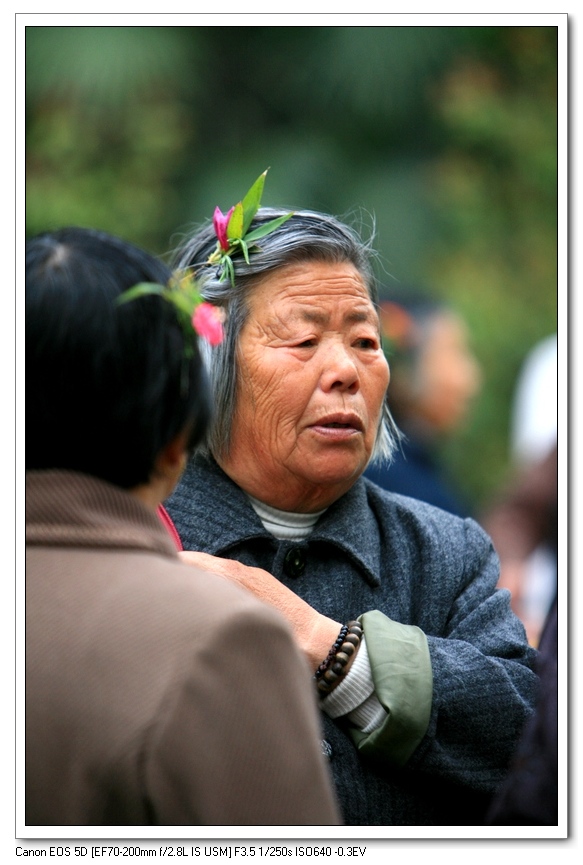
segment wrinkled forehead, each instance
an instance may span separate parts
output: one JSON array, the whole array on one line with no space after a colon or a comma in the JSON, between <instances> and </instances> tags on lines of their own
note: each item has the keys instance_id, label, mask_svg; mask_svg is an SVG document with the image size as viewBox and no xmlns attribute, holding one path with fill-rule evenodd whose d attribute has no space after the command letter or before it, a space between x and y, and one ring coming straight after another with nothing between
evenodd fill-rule
<instances>
[{"instance_id":1,"label":"wrinkled forehead","mask_svg":"<svg viewBox=\"0 0 583 865\"><path fill-rule=\"evenodd\" d=\"M271 308L286 309L289 314L293 314L316 323L323 323L323 319L330 314L331 308L341 306L343 314L351 317L353 321L364 320L372 315L376 320L376 313L367 283L355 266L350 262L303 261L286 265L265 275L253 285L248 295L249 308L255 313Z\"/></svg>"},{"instance_id":2,"label":"wrinkled forehead","mask_svg":"<svg viewBox=\"0 0 583 865\"><path fill-rule=\"evenodd\" d=\"M307 300L297 299L296 303L291 305L289 314L291 318L308 323L312 323L320 327L325 327L329 325L333 316L332 310L320 308L317 301L313 304ZM369 322L379 323L376 311L368 299L355 300L355 305L347 304L345 309L340 309L342 323L348 325Z\"/></svg>"}]
</instances>

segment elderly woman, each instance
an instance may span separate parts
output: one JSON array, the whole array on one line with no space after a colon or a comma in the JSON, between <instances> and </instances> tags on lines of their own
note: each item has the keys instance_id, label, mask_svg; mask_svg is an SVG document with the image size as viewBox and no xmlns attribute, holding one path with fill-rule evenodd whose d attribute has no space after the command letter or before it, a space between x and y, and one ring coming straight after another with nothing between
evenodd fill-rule
<instances>
[{"instance_id":1,"label":"elderly woman","mask_svg":"<svg viewBox=\"0 0 583 865\"><path fill-rule=\"evenodd\" d=\"M489 539L474 521L461 519L429 505L385 491L361 477L370 459L389 460L396 435L386 403L389 369L381 347L370 247L352 230L332 217L312 212L296 212L287 220L283 211L260 208L250 227L254 239L267 222L277 226L242 253L224 241L222 259L212 253L217 239L211 225L196 232L178 253L177 264L195 269L202 278L204 296L224 312L225 341L207 353L217 413L205 451L196 453L166 505L183 542L185 559L214 568L280 610L287 617L312 668L325 722L323 749L330 761L345 823L355 825L473 825L482 821L489 798L503 777L524 722L532 711L535 677L523 627L510 610L508 592L496 591L498 563Z\"/></svg>"},{"instance_id":2,"label":"elderly woman","mask_svg":"<svg viewBox=\"0 0 583 865\"><path fill-rule=\"evenodd\" d=\"M209 396L191 319L177 316L177 288L164 264L127 242L90 229L68 228L31 238L26 246L26 542L26 825L202 825L327 824L339 822L329 771L320 749L319 720L308 669L286 622L274 611L216 575L184 565L157 512L161 501L173 490L190 450L205 432L210 414ZM119 303L135 290L165 293Z\"/></svg>"}]
</instances>

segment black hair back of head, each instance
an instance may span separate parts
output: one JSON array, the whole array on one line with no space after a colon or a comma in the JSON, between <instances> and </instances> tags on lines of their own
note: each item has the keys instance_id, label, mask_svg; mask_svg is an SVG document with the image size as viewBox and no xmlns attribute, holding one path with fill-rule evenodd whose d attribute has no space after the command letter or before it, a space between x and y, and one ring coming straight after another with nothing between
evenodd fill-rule
<instances>
[{"instance_id":1,"label":"black hair back of head","mask_svg":"<svg viewBox=\"0 0 583 865\"><path fill-rule=\"evenodd\" d=\"M193 357L184 357L185 340L172 306L158 296L148 296L118 306L119 294L140 282L167 283L171 272L162 262L132 244L95 229L65 228L36 236L26 243L26 469L66 469L90 474L127 489L149 480L157 454L179 433L189 428L191 449L204 436L210 416L210 403L206 378L195 343Z\"/></svg>"}]
</instances>

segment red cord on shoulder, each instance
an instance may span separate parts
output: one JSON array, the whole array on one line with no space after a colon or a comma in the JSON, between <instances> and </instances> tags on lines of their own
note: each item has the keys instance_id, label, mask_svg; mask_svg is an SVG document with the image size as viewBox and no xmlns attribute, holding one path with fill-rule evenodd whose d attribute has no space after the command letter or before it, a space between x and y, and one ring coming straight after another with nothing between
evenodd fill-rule
<instances>
[{"instance_id":1,"label":"red cord on shoulder","mask_svg":"<svg viewBox=\"0 0 583 865\"><path fill-rule=\"evenodd\" d=\"M158 516L166 528L173 539L178 550L182 552L183 548L181 540L177 531L171 518L163 506L159 504L158 511Z\"/></svg>"}]
</instances>

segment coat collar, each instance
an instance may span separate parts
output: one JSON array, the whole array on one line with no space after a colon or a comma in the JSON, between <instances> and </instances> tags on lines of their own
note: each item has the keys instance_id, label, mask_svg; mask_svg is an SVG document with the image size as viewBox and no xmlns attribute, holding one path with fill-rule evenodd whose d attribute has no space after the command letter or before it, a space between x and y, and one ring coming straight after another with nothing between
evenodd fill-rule
<instances>
[{"instance_id":1,"label":"coat collar","mask_svg":"<svg viewBox=\"0 0 583 865\"><path fill-rule=\"evenodd\" d=\"M319 520L310 538L311 541L329 541L344 550L354 563L363 570L369 583L374 586L380 586L380 542L378 526L368 499L366 483L361 477L349 491L333 504Z\"/></svg>"},{"instance_id":2,"label":"coat collar","mask_svg":"<svg viewBox=\"0 0 583 865\"><path fill-rule=\"evenodd\" d=\"M26 471L26 543L33 545L69 546L136 549L147 550L165 555L176 556L176 548L168 532L158 516L127 491L97 478L80 473L62 470Z\"/></svg>"},{"instance_id":3,"label":"coat collar","mask_svg":"<svg viewBox=\"0 0 583 865\"><path fill-rule=\"evenodd\" d=\"M185 548L196 548L215 555L224 554L242 542L255 538L269 539L276 548L279 543L264 527L251 505L247 496L223 471L213 459L197 454L190 462L176 491L165 504L178 525ZM307 542L328 542L341 549L362 572L369 583L374 586L380 585L380 548L378 526L368 501L367 486L362 478L321 516Z\"/></svg>"}]
</instances>

